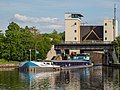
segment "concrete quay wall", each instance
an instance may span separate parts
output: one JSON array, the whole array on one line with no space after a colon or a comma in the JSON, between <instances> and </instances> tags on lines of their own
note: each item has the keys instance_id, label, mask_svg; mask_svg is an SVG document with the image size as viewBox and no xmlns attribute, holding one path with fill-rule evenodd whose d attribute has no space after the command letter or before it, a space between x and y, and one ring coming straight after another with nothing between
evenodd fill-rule
<instances>
[{"instance_id":1,"label":"concrete quay wall","mask_svg":"<svg viewBox=\"0 0 120 90\"><path fill-rule=\"evenodd\" d=\"M0 64L0 68L18 68L19 64Z\"/></svg>"}]
</instances>

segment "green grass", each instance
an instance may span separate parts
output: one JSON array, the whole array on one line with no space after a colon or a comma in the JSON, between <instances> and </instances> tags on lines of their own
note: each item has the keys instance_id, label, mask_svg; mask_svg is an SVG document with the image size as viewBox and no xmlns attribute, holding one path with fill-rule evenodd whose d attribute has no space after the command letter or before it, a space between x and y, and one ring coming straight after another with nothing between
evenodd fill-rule
<instances>
[{"instance_id":1,"label":"green grass","mask_svg":"<svg viewBox=\"0 0 120 90\"><path fill-rule=\"evenodd\" d=\"M8 60L2 59L0 59L0 64L19 64L21 62L17 61L9 61L8 63Z\"/></svg>"}]
</instances>

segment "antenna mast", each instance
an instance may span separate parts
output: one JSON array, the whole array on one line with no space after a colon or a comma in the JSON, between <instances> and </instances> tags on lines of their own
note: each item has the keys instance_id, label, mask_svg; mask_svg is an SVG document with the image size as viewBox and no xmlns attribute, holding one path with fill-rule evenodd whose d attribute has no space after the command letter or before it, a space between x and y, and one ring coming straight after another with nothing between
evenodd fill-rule
<instances>
[{"instance_id":1,"label":"antenna mast","mask_svg":"<svg viewBox=\"0 0 120 90\"><path fill-rule=\"evenodd\" d=\"M114 20L116 20L116 8L117 8L116 4L114 4Z\"/></svg>"},{"instance_id":2,"label":"antenna mast","mask_svg":"<svg viewBox=\"0 0 120 90\"><path fill-rule=\"evenodd\" d=\"M116 29L116 18L117 20L116 15L116 10L117 8L115 3L114 5L114 13L113 26L113 34L114 40L115 40L117 32Z\"/></svg>"}]
</instances>

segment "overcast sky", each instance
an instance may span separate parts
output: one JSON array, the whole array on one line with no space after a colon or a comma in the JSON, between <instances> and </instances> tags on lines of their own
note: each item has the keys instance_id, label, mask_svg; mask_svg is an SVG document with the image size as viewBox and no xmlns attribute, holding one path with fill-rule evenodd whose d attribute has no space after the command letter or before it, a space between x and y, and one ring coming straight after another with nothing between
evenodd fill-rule
<instances>
[{"instance_id":1,"label":"overcast sky","mask_svg":"<svg viewBox=\"0 0 120 90\"><path fill-rule=\"evenodd\" d=\"M117 5L117 18L120 22L120 0L0 0L0 29L4 31L3 32L6 30L9 23L13 21L17 23L20 27L30 26L36 26L37 30L38 28L41 33L50 33L55 29L59 32L63 32L64 30L64 16L65 12L76 12L81 14L85 17L82 18L82 23L88 22L86 23L91 24L95 24L102 25L105 18L113 18L113 11L114 3L118 4ZM119 26L120 28L120 23Z\"/></svg>"}]
</instances>

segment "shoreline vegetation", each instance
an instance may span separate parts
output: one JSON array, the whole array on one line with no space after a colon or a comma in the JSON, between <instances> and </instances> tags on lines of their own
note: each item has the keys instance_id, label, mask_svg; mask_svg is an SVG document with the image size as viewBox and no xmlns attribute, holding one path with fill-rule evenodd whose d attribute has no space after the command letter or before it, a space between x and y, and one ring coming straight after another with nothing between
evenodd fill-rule
<instances>
[{"instance_id":1,"label":"shoreline vegetation","mask_svg":"<svg viewBox=\"0 0 120 90\"><path fill-rule=\"evenodd\" d=\"M14 61L10 60L9 61L4 59L0 59L0 64L20 64L22 62L18 61Z\"/></svg>"},{"instance_id":2,"label":"shoreline vegetation","mask_svg":"<svg viewBox=\"0 0 120 90\"><path fill-rule=\"evenodd\" d=\"M7 30L3 30L6 32L4 34L2 29L1 31L0 29L0 64L9 64L18 63L22 61L30 60L34 60L41 59L43 60L47 58L47 54L50 49L51 49L52 45L57 44L55 43L60 43L65 41L65 32L59 33L55 30L51 30L51 32L49 33L40 33L40 32L35 26L31 27L25 26L26 27L21 27L17 24L14 22L12 22L8 25Z\"/></svg>"}]
</instances>

